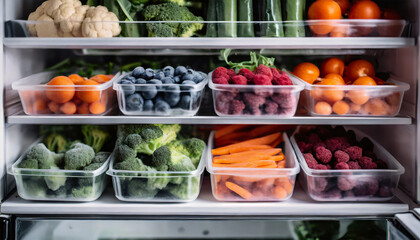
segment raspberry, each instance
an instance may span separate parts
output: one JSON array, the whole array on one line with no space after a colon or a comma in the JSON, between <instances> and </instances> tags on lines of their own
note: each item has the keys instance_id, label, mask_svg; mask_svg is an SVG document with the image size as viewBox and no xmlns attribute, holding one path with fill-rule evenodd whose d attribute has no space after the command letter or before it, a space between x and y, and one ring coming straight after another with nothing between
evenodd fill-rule
<instances>
[{"instance_id":1,"label":"raspberry","mask_svg":"<svg viewBox=\"0 0 420 240\"><path fill-rule=\"evenodd\" d=\"M281 71L279 72L275 69L273 70L272 68L273 75L273 79L272 81L273 85L294 85L289 77L286 72Z\"/></svg>"},{"instance_id":2,"label":"raspberry","mask_svg":"<svg viewBox=\"0 0 420 240\"><path fill-rule=\"evenodd\" d=\"M345 152L341 150L339 150L334 153L334 156L337 162L348 162L350 158L348 154Z\"/></svg>"},{"instance_id":3,"label":"raspberry","mask_svg":"<svg viewBox=\"0 0 420 240\"><path fill-rule=\"evenodd\" d=\"M213 83L218 84L229 84L228 79L222 76L223 77L214 78L212 79Z\"/></svg>"},{"instance_id":4,"label":"raspberry","mask_svg":"<svg viewBox=\"0 0 420 240\"><path fill-rule=\"evenodd\" d=\"M343 170L350 169L348 164L344 162L340 162L339 164L338 162L335 166L335 169Z\"/></svg>"},{"instance_id":5,"label":"raspberry","mask_svg":"<svg viewBox=\"0 0 420 240\"><path fill-rule=\"evenodd\" d=\"M247 80L244 76L238 75L232 77L230 82L233 84L240 85L247 85Z\"/></svg>"},{"instance_id":6,"label":"raspberry","mask_svg":"<svg viewBox=\"0 0 420 240\"><path fill-rule=\"evenodd\" d=\"M237 75L235 71L232 69L227 69L227 75L231 78Z\"/></svg>"},{"instance_id":7,"label":"raspberry","mask_svg":"<svg viewBox=\"0 0 420 240\"><path fill-rule=\"evenodd\" d=\"M270 68L262 64L260 64L257 68L256 67L255 74L259 75L258 74L264 75L268 77L271 84L271 80L273 79L273 74ZM265 84L263 85L267 85L269 84Z\"/></svg>"},{"instance_id":8,"label":"raspberry","mask_svg":"<svg viewBox=\"0 0 420 240\"><path fill-rule=\"evenodd\" d=\"M241 75L247 78L248 82L248 84L253 84L254 77L255 75L251 70L243 68L239 70L238 75Z\"/></svg>"},{"instance_id":9,"label":"raspberry","mask_svg":"<svg viewBox=\"0 0 420 240\"><path fill-rule=\"evenodd\" d=\"M308 166L308 167L312 169L316 167L317 164L318 166L318 163L311 153L304 153L303 155L306 162Z\"/></svg>"},{"instance_id":10,"label":"raspberry","mask_svg":"<svg viewBox=\"0 0 420 240\"><path fill-rule=\"evenodd\" d=\"M255 85L272 85L271 81L268 76L260 74L256 74L254 77L254 81L253 81Z\"/></svg>"},{"instance_id":11,"label":"raspberry","mask_svg":"<svg viewBox=\"0 0 420 240\"><path fill-rule=\"evenodd\" d=\"M330 150L329 150L324 147L318 147L316 148L315 149L315 153L316 157L320 162L324 163L328 163L330 162L332 158L332 154Z\"/></svg>"},{"instance_id":12,"label":"raspberry","mask_svg":"<svg viewBox=\"0 0 420 240\"><path fill-rule=\"evenodd\" d=\"M277 113L279 108L279 105L276 103L272 101L267 101L265 105L264 111L265 109L266 114L268 114L272 115Z\"/></svg>"},{"instance_id":13,"label":"raspberry","mask_svg":"<svg viewBox=\"0 0 420 240\"><path fill-rule=\"evenodd\" d=\"M228 76L228 70L226 68L222 67L219 67L215 69L212 74L212 77L215 78Z\"/></svg>"}]
</instances>

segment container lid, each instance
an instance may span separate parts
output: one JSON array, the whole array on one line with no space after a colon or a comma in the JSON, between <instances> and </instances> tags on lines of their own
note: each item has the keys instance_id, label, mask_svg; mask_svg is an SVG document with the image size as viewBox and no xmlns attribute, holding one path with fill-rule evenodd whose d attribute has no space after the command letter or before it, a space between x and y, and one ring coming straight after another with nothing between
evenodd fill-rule
<instances>
[{"instance_id":1,"label":"container lid","mask_svg":"<svg viewBox=\"0 0 420 240\"><path fill-rule=\"evenodd\" d=\"M64 91L67 89L65 88L74 87L76 91L101 91L111 87L114 81L119 78L120 74L118 73L110 80L105 83L97 85L46 85L53 77L57 76L56 71L50 71L46 72L42 72L28 76L12 83L12 89L17 90L26 90L41 91L45 90L54 91Z\"/></svg>"},{"instance_id":2,"label":"container lid","mask_svg":"<svg viewBox=\"0 0 420 240\"><path fill-rule=\"evenodd\" d=\"M402 175L405 171L404 167L387 151L381 145L371 138L362 132L357 129L345 127L346 131L350 130L354 131L358 140L364 137L368 138L374 145L374 152L378 158L384 161L388 165L388 169L361 169L353 170L355 169L343 170L338 170L334 169L328 170L321 170L313 169L309 168L298 146L296 141L295 136L301 129L301 127L298 127L293 135L290 140L292 144L297 156L302 169L307 175L316 176L326 176L347 174L358 175L362 175L367 174L372 175L395 174Z\"/></svg>"},{"instance_id":3,"label":"container lid","mask_svg":"<svg viewBox=\"0 0 420 240\"><path fill-rule=\"evenodd\" d=\"M211 174L224 174L228 175L241 176L271 177L278 177L295 175L300 172L300 168L295 154L286 133L283 133L283 139L285 143L284 152L286 159L286 168L264 168L266 169L258 168L226 168L214 167L212 166L213 160L212 150L214 145L214 139L215 131L212 131L209 138L207 156L207 165L206 163L207 171Z\"/></svg>"}]
</instances>

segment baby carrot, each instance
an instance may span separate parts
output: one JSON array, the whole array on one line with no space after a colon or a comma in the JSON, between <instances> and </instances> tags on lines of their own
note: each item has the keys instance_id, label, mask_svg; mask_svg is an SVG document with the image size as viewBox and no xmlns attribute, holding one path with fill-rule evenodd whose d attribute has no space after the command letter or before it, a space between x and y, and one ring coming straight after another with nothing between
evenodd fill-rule
<instances>
[{"instance_id":1,"label":"baby carrot","mask_svg":"<svg viewBox=\"0 0 420 240\"><path fill-rule=\"evenodd\" d=\"M236 184L231 182L226 182L225 185L226 187L240 196L245 199L251 199L253 196L250 192Z\"/></svg>"},{"instance_id":2,"label":"baby carrot","mask_svg":"<svg viewBox=\"0 0 420 240\"><path fill-rule=\"evenodd\" d=\"M213 155L221 155L228 154L230 148L235 147L242 145L265 145L270 144L274 141L280 136L281 136L281 133L275 133L266 136L249 140L230 145L224 147L213 149L212 152Z\"/></svg>"},{"instance_id":3,"label":"baby carrot","mask_svg":"<svg viewBox=\"0 0 420 240\"><path fill-rule=\"evenodd\" d=\"M270 149L273 148L269 145L241 145L239 146L233 147L228 150L230 154L242 152L254 150Z\"/></svg>"}]
</instances>

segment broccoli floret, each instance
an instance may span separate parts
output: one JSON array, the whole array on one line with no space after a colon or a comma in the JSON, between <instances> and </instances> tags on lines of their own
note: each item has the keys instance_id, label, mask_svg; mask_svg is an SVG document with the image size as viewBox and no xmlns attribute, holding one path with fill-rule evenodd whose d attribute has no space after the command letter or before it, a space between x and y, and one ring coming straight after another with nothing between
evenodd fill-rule
<instances>
[{"instance_id":1,"label":"broccoli floret","mask_svg":"<svg viewBox=\"0 0 420 240\"><path fill-rule=\"evenodd\" d=\"M92 186L93 181L94 179L92 178L98 178L99 180L99 177L88 176L84 177L82 177L82 176L78 178L78 181L79 185L84 186ZM103 166L103 163L91 163L91 164L83 168L84 171L94 171L98 169ZM97 180L94 182L98 183L99 181Z\"/></svg>"},{"instance_id":2,"label":"broccoli floret","mask_svg":"<svg viewBox=\"0 0 420 240\"><path fill-rule=\"evenodd\" d=\"M154 165L161 164L164 166L164 164L168 166L168 170L173 171L193 171L195 168L191 161L188 157L181 153L173 149L171 149L166 146L162 146L159 150L154 156L153 163Z\"/></svg>"},{"instance_id":3,"label":"broccoli floret","mask_svg":"<svg viewBox=\"0 0 420 240\"><path fill-rule=\"evenodd\" d=\"M100 168L101 166L102 168L103 163L91 163L91 164L83 168L84 171L94 171Z\"/></svg>"},{"instance_id":4,"label":"broccoli floret","mask_svg":"<svg viewBox=\"0 0 420 240\"><path fill-rule=\"evenodd\" d=\"M95 152L94 152L93 148L85 144L80 143L73 145L73 148L66 152L64 158L64 162L65 164L64 168L68 170L79 170L90 164L95 156Z\"/></svg>"},{"instance_id":5,"label":"broccoli floret","mask_svg":"<svg viewBox=\"0 0 420 240\"><path fill-rule=\"evenodd\" d=\"M136 153L142 153L150 155L158 148L162 145L163 133L162 131L159 127L151 125L142 130L139 134L129 134L125 139L124 143L126 144L136 151Z\"/></svg>"},{"instance_id":6,"label":"broccoli floret","mask_svg":"<svg viewBox=\"0 0 420 240\"><path fill-rule=\"evenodd\" d=\"M95 152L99 152L105 143L109 136L109 133L103 129L103 127L95 125L83 125L81 130L83 135L84 135L84 141L85 143L93 148Z\"/></svg>"},{"instance_id":7,"label":"broccoli floret","mask_svg":"<svg viewBox=\"0 0 420 240\"><path fill-rule=\"evenodd\" d=\"M38 169L38 161L35 159L26 159L22 161L17 165L18 168L31 169Z\"/></svg>"},{"instance_id":8,"label":"broccoli floret","mask_svg":"<svg viewBox=\"0 0 420 240\"><path fill-rule=\"evenodd\" d=\"M29 197L43 198L46 197L47 191L47 187L45 183L42 179L33 179L29 180L29 179L23 181L23 187L26 195Z\"/></svg>"},{"instance_id":9,"label":"broccoli floret","mask_svg":"<svg viewBox=\"0 0 420 240\"><path fill-rule=\"evenodd\" d=\"M108 159L110 155L110 153L108 152L98 152L92 161L92 163L101 163L101 164L106 162Z\"/></svg>"},{"instance_id":10,"label":"broccoli floret","mask_svg":"<svg viewBox=\"0 0 420 240\"><path fill-rule=\"evenodd\" d=\"M80 186L82 187L73 188L72 191L72 196L75 198L91 198L95 197L96 193L93 188L92 186Z\"/></svg>"},{"instance_id":11,"label":"broccoli floret","mask_svg":"<svg viewBox=\"0 0 420 240\"><path fill-rule=\"evenodd\" d=\"M177 4L181 6L183 6L187 3L186 2L185 0L153 0L153 3L167 3L172 2Z\"/></svg>"},{"instance_id":12,"label":"broccoli floret","mask_svg":"<svg viewBox=\"0 0 420 240\"><path fill-rule=\"evenodd\" d=\"M171 163L171 152L169 148L165 146L162 146L154 151L152 158L151 165L157 168L161 168L161 169L166 167L166 170L160 170L162 171L166 171Z\"/></svg>"},{"instance_id":13,"label":"broccoli floret","mask_svg":"<svg viewBox=\"0 0 420 240\"><path fill-rule=\"evenodd\" d=\"M115 164L114 168L118 170L139 171L145 171L147 170L146 166L140 159L136 158L131 158L119 163Z\"/></svg>"},{"instance_id":14,"label":"broccoli floret","mask_svg":"<svg viewBox=\"0 0 420 240\"><path fill-rule=\"evenodd\" d=\"M177 134L180 132L181 128L182 127L178 124L156 124L163 132L163 136L161 142L162 140L162 145L165 145L169 143L177 138Z\"/></svg>"},{"instance_id":15,"label":"broccoli floret","mask_svg":"<svg viewBox=\"0 0 420 240\"><path fill-rule=\"evenodd\" d=\"M179 33L179 37L190 37L194 35L195 33L203 28L203 23L197 22L198 23L194 23L190 22L192 23L184 23L180 24ZM204 20L197 17L193 16L197 19L189 20L187 21L202 21Z\"/></svg>"},{"instance_id":16,"label":"broccoli floret","mask_svg":"<svg viewBox=\"0 0 420 240\"><path fill-rule=\"evenodd\" d=\"M139 134L133 133L135 134L130 134L126 136L125 140L125 144L129 146L130 148L134 149L138 146L143 143L143 139L142 138Z\"/></svg>"},{"instance_id":17,"label":"broccoli floret","mask_svg":"<svg viewBox=\"0 0 420 240\"><path fill-rule=\"evenodd\" d=\"M50 151L59 153L60 152L65 152L67 144L68 143L66 139L63 135L55 133L51 133L44 141L44 142L46 146Z\"/></svg>"},{"instance_id":18,"label":"broccoli floret","mask_svg":"<svg viewBox=\"0 0 420 240\"><path fill-rule=\"evenodd\" d=\"M142 179L132 179L128 184L127 190L127 194L131 197L136 197L144 199L152 199L159 191L159 189L155 188L149 188L147 182L146 182Z\"/></svg>"},{"instance_id":19,"label":"broccoli floret","mask_svg":"<svg viewBox=\"0 0 420 240\"><path fill-rule=\"evenodd\" d=\"M49 195L52 197L56 197L63 198L67 197L67 190L66 186L63 186L61 187L55 191L48 190L47 193Z\"/></svg>"},{"instance_id":20,"label":"broccoli floret","mask_svg":"<svg viewBox=\"0 0 420 240\"><path fill-rule=\"evenodd\" d=\"M173 29L169 26L164 23L147 23L146 25L148 33L148 37L174 37Z\"/></svg>"},{"instance_id":21,"label":"broccoli floret","mask_svg":"<svg viewBox=\"0 0 420 240\"><path fill-rule=\"evenodd\" d=\"M55 157L56 157L55 153L51 152L43 143L39 143L30 149L30 150L26 156L26 160L32 160L30 159L37 160L38 162L38 168L41 169L48 169L52 166L56 166L55 161Z\"/></svg>"},{"instance_id":22,"label":"broccoli floret","mask_svg":"<svg viewBox=\"0 0 420 240\"><path fill-rule=\"evenodd\" d=\"M141 130L143 129L143 125L119 125L118 127L117 136L119 139L123 138L123 139L130 134L137 133L135 134L140 134Z\"/></svg>"},{"instance_id":23,"label":"broccoli floret","mask_svg":"<svg viewBox=\"0 0 420 240\"><path fill-rule=\"evenodd\" d=\"M197 167L201 158L204 149L206 145L205 144L201 139L193 138L189 138L191 139L188 139L173 141L167 146L189 157L193 163L195 167Z\"/></svg>"},{"instance_id":24,"label":"broccoli floret","mask_svg":"<svg viewBox=\"0 0 420 240\"><path fill-rule=\"evenodd\" d=\"M192 178L185 178L183 182L181 184L177 185L170 185L165 189L169 192L176 198L178 199L187 200L191 199L197 195L199 190L199 182L200 184L199 178L195 177L190 177Z\"/></svg>"},{"instance_id":25,"label":"broccoli floret","mask_svg":"<svg viewBox=\"0 0 420 240\"><path fill-rule=\"evenodd\" d=\"M49 176L45 176L44 179L47 186L50 190L55 191L59 189L60 187L65 186L66 181L67 179L65 175L60 173L51 173L51 175ZM60 168L56 167L51 167L51 169L55 169L57 170Z\"/></svg>"},{"instance_id":26,"label":"broccoli floret","mask_svg":"<svg viewBox=\"0 0 420 240\"><path fill-rule=\"evenodd\" d=\"M131 149L128 145L122 144L124 145L117 146L116 153L116 157L118 162L122 162L128 160L136 158L136 152L132 147Z\"/></svg>"}]
</instances>

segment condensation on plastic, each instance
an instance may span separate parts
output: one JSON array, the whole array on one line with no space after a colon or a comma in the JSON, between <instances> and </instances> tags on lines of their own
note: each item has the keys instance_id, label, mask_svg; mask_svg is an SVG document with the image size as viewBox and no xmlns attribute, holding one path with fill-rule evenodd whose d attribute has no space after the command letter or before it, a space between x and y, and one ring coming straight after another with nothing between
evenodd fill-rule
<instances>
[{"instance_id":1,"label":"condensation on plastic","mask_svg":"<svg viewBox=\"0 0 420 240\"><path fill-rule=\"evenodd\" d=\"M262 117L266 116L285 117L290 117L294 116L298 105L300 93L304 88L303 83L293 75L287 73L294 85L245 85L223 84L214 84L212 78L212 71L209 75L209 88L212 88L214 109L217 115L222 116L236 117L241 117L245 116L250 117ZM270 101L272 96L281 98L283 100L278 105L278 112L273 114L268 114L261 111L261 114L250 113L232 114L229 112L222 112L227 108L225 103L219 99L223 98L227 94L244 94L248 93L257 94L263 97ZM248 106L244 102L245 106L244 112Z\"/></svg>"},{"instance_id":2,"label":"condensation on plastic","mask_svg":"<svg viewBox=\"0 0 420 240\"><path fill-rule=\"evenodd\" d=\"M303 170L299 178L300 183L311 198L317 201L385 201L392 199L398 186L399 178L405 171L404 167L383 147L375 141L357 129L349 128L344 129L351 130L355 132L358 141L365 137L369 139L374 145L374 152L378 158L384 161L387 165L389 169L370 169L348 170L317 170L309 168L296 142L295 135L303 128L298 128L290 139L302 169ZM355 187L364 188L375 187L371 185L378 184L378 188L375 194L368 196L357 196L352 190L346 191L341 191L338 187L338 180L347 182Z\"/></svg>"},{"instance_id":3,"label":"condensation on plastic","mask_svg":"<svg viewBox=\"0 0 420 240\"><path fill-rule=\"evenodd\" d=\"M200 191L202 179L202 175L205 165L206 147L203 151L201 158L196 170L188 172L162 171L136 171L120 170L114 169L115 159L115 150L113 154L112 153L110 166L107 174L111 176L116 197L121 201L134 202L187 202L194 201L198 196ZM164 193L168 186L167 186L160 190L158 194L151 198L143 196L131 196L127 193L127 189L130 182L135 179L138 180L148 181L150 179L155 179L157 178L176 179L174 178L182 179L182 184L187 184L188 193L186 194L187 198L178 198L168 193Z\"/></svg>"},{"instance_id":4,"label":"condensation on plastic","mask_svg":"<svg viewBox=\"0 0 420 240\"><path fill-rule=\"evenodd\" d=\"M65 201L84 202L93 201L99 198L103 192L106 186L106 173L111 157L109 157L105 163L99 168L93 171L77 170L51 169L27 169L19 168L18 164L23 161L30 149L42 141L42 137L29 147L25 153L21 155L17 161L13 165L8 168L8 174L13 175L15 178L18 195L24 199L28 200L43 201ZM48 188L44 181L43 177L53 177L57 179L62 178L66 178L66 184L71 184L70 189L76 188L79 180L91 181L92 193L90 197L74 197L68 189L66 196L54 195L53 192L49 193L50 190L46 190L45 196L40 196L33 192L33 189L29 189L28 183L38 181L38 183L44 185L43 187Z\"/></svg>"},{"instance_id":5,"label":"condensation on plastic","mask_svg":"<svg viewBox=\"0 0 420 240\"><path fill-rule=\"evenodd\" d=\"M220 201L251 201L255 202L262 201L283 201L287 200L292 196L295 184L296 176L300 171L300 168L296 156L286 133L283 133L284 147L284 153L286 160L286 168L274 168L270 169L252 168L221 168L212 166L213 160L212 150L214 145L214 136L215 132L213 131L210 135L207 153L207 159L206 170L210 173L212 190L213 196ZM257 189L259 188L258 184L263 184L264 186L271 185L271 188L265 190L266 192L248 199L245 199L231 192L224 184L227 181L234 183L245 188L252 187ZM280 198L277 197L275 192L277 187L282 187L287 193L284 197Z\"/></svg>"},{"instance_id":6,"label":"condensation on plastic","mask_svg":"<svg viewBox=\"0 0 420 240\"><path fill-rule=\"evenodd\" d=\"M67 115L63 113L52 113L48 107L48 103L50 102L46 96L46 91L56 91L65 92L70 86L74 91L76 96L77 92L90 91L95 91L99 92L100 96L99 102L105 105L106 109L104 113L100 114L77 114L77 112L74 114L81 115L104 115L111 111L115 104L115 93L112 88L112 84L119 76L119 74L115 75L112 79L105 83L97 85L76 85L72 86L66 85L46 85L52 78L56 76L56 72L52 71L47 72L43 72L31 75L12 83L12 89L17 90L19 94L25 114L30 115ZM37 110L37 101L43 101L43 107Z\"/></svg>"},{"instance_id":7,"label":"condensation on plastic","mask_svg":"<svg viewBox=\"0 0 420 240\"><path fill-rule=\"evenodd\" d=\"M114 85L114 89L117 93L118 104L121 112L126 115L157 116L194 116L198 111L200 107L203 97L204 89L208 81L208 77L199 83L194 85L172 84L122 84L118 83L129 73L126 74L122 74L115 82ZM130 86L134 86L136 89L136 93L140 93L142 92L141 88L153 86L157 88L158 95L152 99L154 99L159 95L166 93L175 92L174 90L168 90L164 88L166 87L173 86L176 85L180 86L180 91L181 95L190 95L191 99L190 104L188 109L184 109L177 107L172 108L165 113L153 110L151 111L143 111L131 110L127 108L126 103L126 97L124 91L124 87Z\"/></svg>"}]
</instances>

